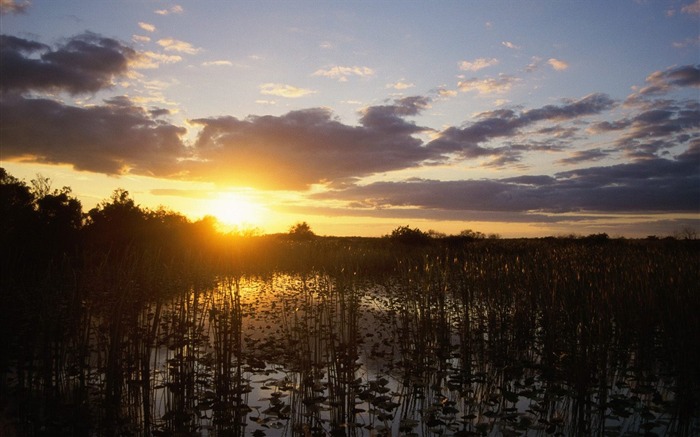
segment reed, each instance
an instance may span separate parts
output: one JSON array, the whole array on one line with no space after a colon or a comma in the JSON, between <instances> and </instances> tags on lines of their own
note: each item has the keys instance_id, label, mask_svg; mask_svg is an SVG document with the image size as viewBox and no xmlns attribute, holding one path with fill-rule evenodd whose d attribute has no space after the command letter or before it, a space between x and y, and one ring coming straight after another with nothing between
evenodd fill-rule
<instances>
[{"instance_id":1,"label":"reed","mask_svg":"<svg viewBox=\"0 0 700 437\"><path fill-rule=\"evenodd\" d=\"M697 246L680 242L517 240L510 241L430 242L413 247L384 240L316 239L305 241L264 238L257 240L215 242L177 254L164 247L133 244L110 251L94 248L84 251L82 260L60 259L28 274L3 280L3 334L7 340L1 391L19 434L127 435L234 435L276 436L467 435L658 433L688 435L699 432L700 378L697 362L700 301L700 259Z\"/></svg>"}]
</instances>

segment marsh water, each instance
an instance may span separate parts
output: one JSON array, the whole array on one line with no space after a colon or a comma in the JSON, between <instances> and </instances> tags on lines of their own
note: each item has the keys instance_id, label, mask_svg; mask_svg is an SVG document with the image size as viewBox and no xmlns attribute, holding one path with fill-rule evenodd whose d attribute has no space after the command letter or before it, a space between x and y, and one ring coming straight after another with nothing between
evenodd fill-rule
<instances>
[{"instance_id":1,"label":"marsh water","mask_svg":"<svg viewBox=\"0 0 700 437\"><path fill-rule=\"evenodd\" d=\"M664 435L692 435L700 430L698 410L697 317L696 266L678 265L669 254L635 250L606 255L607 249L564 248L536 256L532 250L471 251L457 256L443 251L392 260L392 270L371 275L351 263L332 269L203 275L194 281L168 281L168 291L153 299L147 291L164 286L164 279L154 274L98 276L101 294L76 302L74 324L45 343L44 356L22 360L5 376L5 383L19 388L25 422L16 427L18 434L125 435L277 436ZM120 290L118 300L109 291Z\"/></svg>"}]
</instances>

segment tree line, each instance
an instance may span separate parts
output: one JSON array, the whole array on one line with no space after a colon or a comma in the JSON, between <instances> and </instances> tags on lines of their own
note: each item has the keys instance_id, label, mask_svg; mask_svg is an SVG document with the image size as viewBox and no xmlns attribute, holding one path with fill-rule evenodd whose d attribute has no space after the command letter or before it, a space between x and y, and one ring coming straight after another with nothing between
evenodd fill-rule
<instances>
[{"instance_id":1,"label":"tree line","mask_svg":"<svg viewBox=\"0 0 700 437\"><path fill-rule=\"evenodd\" d=\"M130 196L128 190L116 189L110 197L85 213L81 203L73 194L70 187L52 188L50 179L39 176L28 184L7 173L4 168L0 168L0 239L5 264L47 262L58 257L74 258L84 248L99 248L113 252L118 252L134 246L141 246L157 243L164 250L178 250L195 242L200 244L211 238L217 228L214 217L206 217L193 223L181 214L161 208L154 210L140 207Z\"/></svg>"}]
</instances>

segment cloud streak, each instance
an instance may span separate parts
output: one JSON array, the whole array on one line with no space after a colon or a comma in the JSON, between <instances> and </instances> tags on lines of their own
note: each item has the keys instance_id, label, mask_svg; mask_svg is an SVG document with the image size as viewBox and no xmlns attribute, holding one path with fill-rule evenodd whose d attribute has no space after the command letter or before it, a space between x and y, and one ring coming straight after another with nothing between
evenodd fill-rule
<instances>
[{"instance_id":1,"label":"cloud streak","mask_svg":"<svg viewBox=\"0 0 700 437\"><path fill-rule=\"evenodd\" d=\"M375 208L414 208L451 211L487 211L504 213L546 213L595 212L612 213L635 212L700 212L700 164L697 159L698 149L673 160L659 159L607 167L595 167L558 173L553 176L525 176L499 179L447 181L418 179L395 182L378 182L363 186L356 185L315 195L319 199L343 200Z\"/></svg>"},{"instance_id":2,"label":"cloud streak","mask_svg":"<svg viewBox=\"0 0 700 437\"><path fill-rule=\"evenodd\" d=\"M644 87L638 92L638 96L653 96L666 94L679 87L700 87L700 64L696 65L689 65L674 67L661 71L657 71L649 75L646 79L648 85Z\"/></svg>"},{"instance_id":3,"label":"cloud streak","mask_svg":"<svg viewBox=\"0 0 700 437\"><path fill-rule=\"evenodd\" d=\"M565 61L554 58L550 58L547 62L554 70L559 71L563 71L569 68L569 64Z\"/></svg>"},{"instance_id":4,"label":"cloud streak","mask_svg":"<svg viewBox=\"0 0 700 437\"><path fill-rule=\"evenodd\" d=\"M475 72L498 64L500 62L495 58L478 58L473 61L462 61L459 65L460 70L469 71Z\"/></svg>"},{"instance_id":5,"label":"cloud streak","mask_svg":"<svg viewBox=\"0 0 700 437\"><path fill-rule=\"evenodd\" d=\"M442 131L436 139L430 142L429 147L447 153L457 153L466 158L474 158L485 156L502 154L505 149L484 148L483 144L494 139L515 136L523 129L541 121L568 121L585 116L598 114L613 107L615 103L610 97L604 94L592 94L581 99L568 102L561 106L551 105L518 113L510 109L497 110L480 114L477 121L464 127L450 127Z\"/></svg>"},{"instance_id":6,"label":"cloud streak","mask_svg":"<svg viewBox=\"0 0 700 437\"><path fill-rule=\"evenodd\" d=\"M178 40L171 38L165 38L157 41L158 45L160 45L166 51L171 51L188 54L192 55L197 53L202 50L195 47L191 44L187 42Z\"/></svg>"},{"instance_id":7,"label":"cloud streak","mask_svg":"<svg viewBox=\"0 0 700 437\"><path fill-rule=\"evenodd\" d=\"M315 91L308 89L301 88L286 84L274 83L268 83L260 85L260 93L267 95L273 95L288 98L297 98L302 97L306 95L315 93Z\"/></svg>"},{"instance_id":8,"label":"cloud streak","mask_svg":"<svg viewBox=\"0 0 700 437\"><path fill-rule=\"evenodd\" d=\"M138 24L140 28L148 32L155 32L156 28L153 24L148 23L144 22L139 22Z\"/></svg>"},{"instance_id":9,"label":"cloud streak","mask_svg":"<svg viewBox=\"0 0 700 437\"><path fill-rule=\"evenodd\" d=\"M169 8L156 10L153 12L159 15L181 14L185 11L184 10L183 7L179 5L175 5Z\"/></svg>"},{"instance_id":10,"label":"cloud streak","mask_svg":"<svg viewBox=\"0 0 700 437\"><path fill-rule=\"evenodd\" d=\"M458 88L464 92L476 91L479 95L500 94L508 92L516 83L520 82L520 79L514 76L506 75L501 74L496 78L489 78L479 79L477 78L465 79L458 82Z\"/></svg>"},{"instance_id":11,"label":"cloud streak","mask_svg":"<svg viewBox=\"0 0 700 437\"><path fill-rule=\"evenodd\" d=\"M354 66L350 67L346 66L333 66L331 67L319 69L312 74L312 76L316 76L329 78L344 82L353 76L362 77L372 77L375 73L373 69L365 66Z\"/></svg>"}]
</instances>

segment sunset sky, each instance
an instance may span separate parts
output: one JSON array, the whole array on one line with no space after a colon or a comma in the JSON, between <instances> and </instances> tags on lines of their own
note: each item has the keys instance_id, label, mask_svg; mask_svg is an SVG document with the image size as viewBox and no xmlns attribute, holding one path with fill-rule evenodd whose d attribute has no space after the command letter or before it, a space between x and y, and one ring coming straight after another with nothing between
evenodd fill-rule
<instances>
[{"instance_id":1,"label":"sunset sky","mask_svg":"<svg viewBox=\"0 0 700 437\"><path fill-rule=\"evenodd\" d=\"M508 237L603 233L625 237L664 236L687 227L700 231L700 0L534 1L138 1L0 0L0 163L11 175L28 181L40 174L51 179L55 188L70 186L86 211L122 187L143 207L166 206L195 220L210 214L238 227L255 226L267 233L284 232L297 221L307 221L317 234L379 236L403 225L454 234L466 228Z\"/></svg>"}]
</instances>

